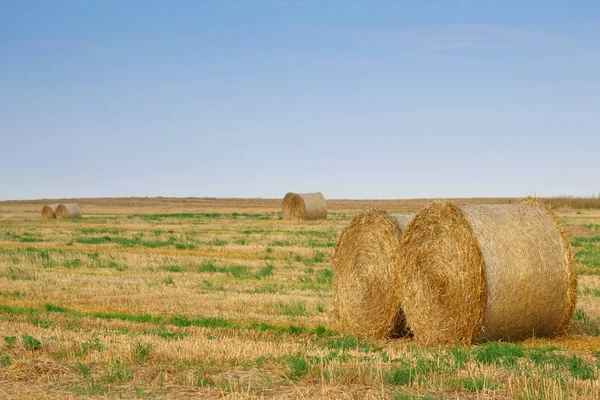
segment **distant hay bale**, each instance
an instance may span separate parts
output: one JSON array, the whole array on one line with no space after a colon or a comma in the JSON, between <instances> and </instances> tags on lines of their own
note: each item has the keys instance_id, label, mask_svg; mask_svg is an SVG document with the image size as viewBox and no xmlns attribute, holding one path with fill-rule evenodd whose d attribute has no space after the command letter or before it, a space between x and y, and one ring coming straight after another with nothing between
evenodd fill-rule
<instances>
[{"instance_id":1,"label":"distant hay bale","mask_svg":"<svg viewBox=\"0 0 600 400\"><path fill-rule=\"evenodd\" d=\"M319 192L315 193L306 193L302 194L289 192L284 197L282 204L283 217L287 220L318 220L327 218L327 204L323 194Z\"/></svg>"},{"instance_id":2,"label":"distant hay bale","mask_svg":"<svg viewBox=\"0 0 600 400\"><path fill-rule=\"evenodd\" d=\"M56 214L55 213L58 206L58 204L51 204L49 205L45 205L42 209L42 217L46 219L51 219L56 218Z\"/></svg>"},{"instance_id":3,"label":"distant hay bale","mask_svg":"<svg viewBox=\"0 0 600 400\"><path fill-rule=\"evenodd\" d=\"M59 204L56 209L55 213L57 218L80 218L82 215L78 204L74 203L65 203L63 204Z\"/></svg>"},{"instance_id":4,"label":"distant hay bale","mask_svg":"<svg viewBox=\"0 0 600 400\"><path fill-rule=\"evenodd\" d=\"M399 265L399 260L402 235L413 215L391 215L379 208L362 212L354 217L347 227L343 229L338 240L333 257L334 273L333 287L336 312L343 328L365 337L377 338L406 335L405 321L400 304L400 285L403 269Z\"/></svg>"},{"instance_id":5,"label":"distant hay bale","mask_svg":"<svg viewBox=\"0 0 600 400\"><path fill-rule=\"evenodd\" d=\"M520 339L532 336L555 336L566 332L575 307L577 279L569 243L560 224L550 209L533 199L526 199L516 204L508 205L478 205L459 207L449 201L438 201L417 213L404 234L400 260L409 278L405 281L401 301L408 325L417 340L426 343L470 343L479 339Z\"/></svg>"}]
</instances>

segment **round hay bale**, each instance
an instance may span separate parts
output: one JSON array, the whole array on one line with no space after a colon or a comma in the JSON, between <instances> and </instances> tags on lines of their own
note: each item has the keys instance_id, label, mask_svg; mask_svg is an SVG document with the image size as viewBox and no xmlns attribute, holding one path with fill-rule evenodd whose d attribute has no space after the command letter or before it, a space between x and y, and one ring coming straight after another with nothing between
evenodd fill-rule
<instances>
[{"instance_id":1,"label":"round hay bale","mask_svg":"<svg viewBox=\"0 0 600 400\"><path fill-rule=\"evenodd\" d=\"M58 206L58 204L51 204L49 205L45 205L42 209L42 217L45 219L51 219L56 218L56 214L55 213Z\"/></svg>"},{"instance_id":2,"label":"round hay bale","mask_svg":"<svg viewBox=\"0 0 600 400\"><path fill-rule=\"evenodd\" d=\"M289 220L315 220L326 219L327 215L327 204L323 194L319 192L315 193L306 193L302 194L289 192L285 196L282 203L282 210L284 219Z\"/></svg>"},{"instance_id":3,"label":"round hay bale","mask_svg":"<svg viewBox=\"0 0 600 400\"><path fill-rule=\"evenodd\" d=\"M56 209L56 218L80 218L82 215L79 206L75 203L66 203L62 204L59 204Z\"/></svg>"},{"instance_id":4,"label":"round hay bale","mask_svg":"<svg viewBox=\"0 0 600 400\"><path fill-rule=\"evenodd\" d=\"M333 257L334 272L333 287L336 312L342 328L366 337L375 338L402 336L407 334L404 315L400 303L400 283L403 270L398 261L400 251L402 234L413 215L391 215L379 208L358 213L341 233L337 243Z\"/></svg>"},{"instance_id":5,"label":"round hay bale","mask_svg":"<svg viewBox=\"0 0 600 400\"><path fill-rule=\"evenodd\" d=\"M477 339L511 340L534 336L554 336L566 332L575 307L577 279L569 243L562 227L550 209L533 199L526 199L516 204L508 205L478 205L459 207L449 201L438 201L418 212L407 228L403 237L400 261L407 272L401 299L408 325L416 340L426 343L471 343Z\"/></svg>"}]
</instances>

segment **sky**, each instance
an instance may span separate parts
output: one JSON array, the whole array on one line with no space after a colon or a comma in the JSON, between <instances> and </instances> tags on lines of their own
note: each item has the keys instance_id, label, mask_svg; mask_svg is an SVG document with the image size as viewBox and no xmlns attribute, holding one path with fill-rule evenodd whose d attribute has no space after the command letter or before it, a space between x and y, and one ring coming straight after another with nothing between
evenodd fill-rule
<instances>
[{"instance_id":1,"label":"sky","mask_svg":"<svg viewBox=\"0 0 600 400\"><path fill-rule=\"evenodd\" d=\"M42 0L14 1L0 0L0 200L78 197L166 196L179 197L281 197L287 192L323 192L326 197L363 199L591 195L600 194L600 3L596 0L561 1L469 0L127 0Z\"/></svg>"}]
</instances>

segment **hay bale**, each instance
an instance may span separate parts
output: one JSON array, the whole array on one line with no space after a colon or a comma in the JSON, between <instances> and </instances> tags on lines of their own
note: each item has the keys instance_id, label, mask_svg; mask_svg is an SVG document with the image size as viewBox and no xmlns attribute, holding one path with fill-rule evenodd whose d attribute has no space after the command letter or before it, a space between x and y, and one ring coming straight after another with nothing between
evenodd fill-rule
<instances>
[{"instance_id":1,"label":"hay bale","mask_svg":"<svg viewBox=\"0 0 600 400\"><path fill-rule=\"evenodd\" d=\"M326 219L327 215L327 204L325 199L321 192L313 193L306 193L302 194L289 192L284 197L282 204L283 217L287 220L315 220Z\"/></svg>"},{"instance_id":2,"label":"hay bale","mask_svg":"<svg viewBox=\"0 0 600 400\"><path fill-rule=\"evenodd\" d=\"M52 204L48 205L45 205L42 209L42 217L45 219L51 219L56 218L56 210L58 206L58 204Z\"/></svg>"},{"instance_id":3,"label":"hay bale","mask_svg":"<svg viewBox=\"0 0 600 400\"><path fill-rule=\"evenodd\" d=\"M403 268L398 268L402 234L413 215L391 215L380 208L363 212L355 216L346 228L341 233L336 246L333 258L334 272L333 287L336 313L343 328L363 336L373 338L404 336L406 332L405 320L400 303L400 284Z\"/></svg>"},{"instance_id":4,"label":"hay bale","mask_svg":"<svg viewBox=\"0 0 600 400\"><path fill-rule=\"evenodd\" d=\"M533 199L525 199L517 204L507 205L478 205L459 207L449 201L438 201L417 213L403 237L400 261L407 272L401 299L407 322L416 339L426 343L470 343L479 339L519 339L532 336L554 336L566 332L575 307L577 279L569 243L560 224L550 209Z\"/></svg>"},{"instance_id":5,"label":"hay bale","mask_svg":"<svg viewBox=\"0 0 600 400\"><path fill-rule=\"evenodd\" d=\"M56 218L80 218L82 215L79 206L75 203L66 203L62 204L59 204L56 209Z\"/></svg>"}]
</instances>

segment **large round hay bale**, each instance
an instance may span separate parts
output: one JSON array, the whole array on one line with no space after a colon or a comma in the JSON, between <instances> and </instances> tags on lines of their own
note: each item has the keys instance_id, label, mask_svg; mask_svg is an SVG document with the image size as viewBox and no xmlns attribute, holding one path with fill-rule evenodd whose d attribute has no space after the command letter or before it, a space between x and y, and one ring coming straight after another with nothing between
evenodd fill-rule
<instances>
[{"instance_id":1,"label":"large round hay bale","mask_svg":"<svg viewBox=\"0 0 600 400\"><path fill-rule=\"evenodd\" d=\"M402 336L406 334L405 319L400 305L401 277L403 270L399 263L402 234L413 215L391 215L379 208L358 213L341 233L337 243L333 257L334 272L333 287L336 312L343 329L371 338Z\"/></svg>"},{"instance_id":2,"label":"large round hay bale","mask_svg":"<svg viewBox=\"0 0 600 400\"><path fill-rule=\"evenodd\" d=\"M284 198L282 204L283 217L287 220L315 220L326 219L327 215L327 204L323 194L319 192L315 193L296 193L288 192Z\"/></svg>"},{"instance_id":3,"label":"large round hay bale","mask_svg":"<svg viewBox=\"0 0 600 400\"><path fill-rule=\"evenodd\" d=\"M519 339L532 336L554 336L566 332L575 307L577 279L569 243L560 224L550 209L530 198L516 204L508 205L478 205L459 207L449 201L438 201L417 213L404 234L400 260L406 271L401 301L408 325L418 341L429 343L470 343L478 339Z\"/></svg>"},{"instance_id":4,"label":"large round hay bale","mask_svg":"<svg viewBox=\"0 0 600 400\"><path fill-rule=\"evenodd\" d=\"M82 215L79 206L75 203L66 203L62 204L59 204L56 209L56 218L80 218Z\"/></svg>"},{"instance_id":5,"label":"large round hay bale","mask_svg":"<svg viewBox=\"0 0 600 400\"><path fill-rule=\"evenodd\" d=\"M42 217L46 219L51 219L56 218L56 214L55 213L58 206L58 204L51 204L49 205L45 205L42 209Z\"/></svg>"}]
</instances>

